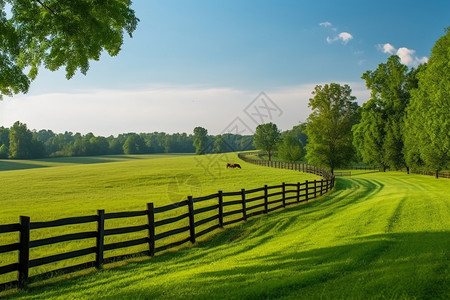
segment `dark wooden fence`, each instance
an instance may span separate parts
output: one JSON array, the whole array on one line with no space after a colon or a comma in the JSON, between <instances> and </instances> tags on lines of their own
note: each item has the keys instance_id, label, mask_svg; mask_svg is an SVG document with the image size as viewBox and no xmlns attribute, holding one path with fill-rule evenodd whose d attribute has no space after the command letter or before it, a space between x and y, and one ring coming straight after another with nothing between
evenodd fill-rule
<instances>
[{"instance_id":1,"label":"dark wooden fence","mask_svg":"<svg viewBox=\"0 0 450 300\"><path fill-rule=\"evenodd\" d=\"M278 168L294 170L314 174L323 177L328 180L334 180L334 176L331 172L327 170L313 165L296 163L295 162L291 162L271 161L254 158L254 157L261 153L259 152L247 152L243 153L239 153L238 156L241 159L249 163L255 164L260 166L264 166Z\"/></svg>"},{"instance_id":2,"label":"dark wooden fence","mask_svg":"<svg viewBox=\"0 0 450 300\"><path fill-rule=\"evenodd\" d=\"M153 203L148 203L145 210L137 211L107 213L103 210L98 210L96 215L74 217L42 222L32 222L28 216L20 216L20 223L0 225L0 239L3 234L19 233L18 242L0 246L0 254L18 252L18 261L4 265L0 255L0 275L16 272L16 280L0 283L0 291L11 288L23 288L29 283L41 280L55 275L66 274L89 268L101 269L103 265L136 256L153 256L159 252L188 243L195 243L197 238L220 228L243 221L255 216L268 213L295 204L308 201L326 193L334 187L334 177L327 171L310 165L290 164L285 163L274 165L270 162L259 161L258 164L282 167L322 175L325 179L295 183L284 183L274 186L266 186L255 189L232 192L219 191L211 195L200 197L189 196L186 200L155 208ZM84 240L90 240L89 247L32 259L32 252L42 247L51 245L57 251L59 243ZM132 226L105 228L105 223L118 219L144 217L145 223ZM145 250L104 258L105 254L118 249L131 247L144 244ZM65 261L64 267L30 276L30 269ZM50 228L58 232L66 232L60 235L32 240L33 231ZM65 230L66 226L84 224L89 224L96 230L71 233ZM71 264L71 260L84 256L96 258L87 262ZM120 241L105 243L105 236L122 236ZM179 221L184 221L182 226L174 227ZM136 238L136 233L140 233L141 237ZM244 160L248 161L244 154Z\"/></svg>"}]
</instances>

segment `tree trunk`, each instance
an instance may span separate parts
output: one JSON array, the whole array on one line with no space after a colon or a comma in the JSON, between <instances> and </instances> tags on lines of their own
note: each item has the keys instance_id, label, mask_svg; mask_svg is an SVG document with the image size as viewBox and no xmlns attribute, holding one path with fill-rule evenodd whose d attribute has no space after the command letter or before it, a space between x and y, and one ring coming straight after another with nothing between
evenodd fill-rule
<instances>
[{"instance_id":1,"label":"tree trunk","mask_svg":"<svg viewBox=\"0 0 450 300\"><path fill-rule=\"evenodd\" d=\"M270 151L266 152L268 153L268 160L271 161L271 152Z\"/></svg>"},{"instance_id":2,"label":"tree trunk","mask_svg":"<svg viewBox=\"0 0 450 300\"><path fill-rule=\"evenodd\" d=\"M407 165L406 170L407 170L407 174L410 174L410 169Z\"/></svg>"},{"instance_id":3,"label":"tree trunk","mask_svg":"<svg viewBox=\"0 0 450 300\"><path fill-rule=\"evenodd\" d=\"M435 177L436 179L439 178L439 170L436 170Z\"/></svg>"}]
</instances>

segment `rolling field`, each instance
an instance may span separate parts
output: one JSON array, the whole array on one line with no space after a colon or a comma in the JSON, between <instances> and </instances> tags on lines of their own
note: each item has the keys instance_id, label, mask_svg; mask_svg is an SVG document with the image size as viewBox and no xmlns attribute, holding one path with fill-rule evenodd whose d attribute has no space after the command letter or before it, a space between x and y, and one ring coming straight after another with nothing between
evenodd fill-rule
<instances>
[{"instance_id":1,"label":"rolling field","mask_svg":"<svg viewBox=\"0 0 450 300\"><path fill-rule=\"evenodd\" d=\"M266 185L277 185L284 181L293 183L320 178L310 174L270 168L263 168L240 161L235 153L227 155L191 156L158 155L144 156L116 156L69 158L28 161L0 161L0 167L8 165L9 171L0 171L0 180L2 187L0 198L0 224L17 223L20 215L30 216L32 222L52 220L69 217L96 215L97 209L105 209L106 213L114 212L146 210L146 203L151 202L157 207L186 200L187 195L201 196L217 193L218 190L229 191L238 191L242 188L259 188ZM95 238L77 241L58 243L57 248L53 245L36 248L30 252L30 260L83 249L95 246ZM31 231L31 239L35 240L65 234L96 231L96 222L83 224ZM95 260L94 253L84 256L30 269L30 276ZM147 223L146 216L131 218L112 220L105 223L105 229L142 225ZM146 237L146 230L126 235L105 237L105 244ZM109 251L104 257L111 257L144 251L148 248L145 244L128 248ZM0 255L0 266L17 262L17 252L9 252ZM16 243L18 239L18 232L1 235L1 245ZM176 223L159 227L156 234L187 225L184 219ZM184 213L187 208L179 208L159 215L156 221ZM15 280L16 276L14 272L0 275L0 283ZM226 161L241 163L243 169L226 169ZM161 240L162 245L176 241L183 233L176 236ZM217 199L200 203L197 207L212 205Z\"/></svg>"},{"instance_id":2,"label":"rolling field","mask_svg":"<svg viewBox=\"0 0 450 300\"><path fill-rule=\"evenodd\" d=\"M335 191L319 200L254 219L224 231L193 247L138 261L131 261L123 266L61 281L56 279L9 296L13 299L231 299L262 299L273 298L296 299L449 299L450 292L450 180L394 172L382 173L376 172L357 175L338 179ZM270 169L270 171L288 172L282 176L300 175L296 172ZM247 178L239 184L250 184L251 179ZM252 166L245 164L245 168L250 170ZM256 169L254 176L262 173Z\"/></svg>"}]
</instances>

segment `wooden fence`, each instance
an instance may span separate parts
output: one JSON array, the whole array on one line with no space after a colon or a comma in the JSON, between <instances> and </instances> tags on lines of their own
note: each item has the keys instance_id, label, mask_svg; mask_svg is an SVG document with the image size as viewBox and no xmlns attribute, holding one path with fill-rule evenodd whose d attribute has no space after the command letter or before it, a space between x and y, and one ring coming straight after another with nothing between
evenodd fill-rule
<instances>
[{"instance_id":1,"label":"wooden fence","mask_svg":"<svg viewBox=\"0 0 450 300\"><path fill-rule=\"evenodd\" d=\"M278 168L294 170L314 174L320 176L328 180L334 180L334 175L329 171L325 169L312 165L307 164L303 164L292 162L270 161L266 160L251 158L261 153L259 152L247 152L243 153L239 153L238 156L241 159L249 163L255 164L260 166L264 166Z\"/></svg>"},{"instance_id":2,"label":"wooden fence","mask_svg":"<svg viewBox=\"0 0 450 300\"><path fill-rule=\"evenodd\" d=\"M0 258L0 275L16 273L18 279L6 282L0 282L0 291L11 288L23 288L29 283L41 280L52 276L70 273L89 268L101 269L103 265L136 256L153 256L159 252L188 243L195 243L197 238L213 231L258 215L265 214L295 204L308 201L326 193L334 187L334 176L324 170L310 165L286 164L274 165L270 162L261 161L256 164L276 166L313 173L324 177L326 179L277 185L233 192L221 192L201 197L188 196L186 200L155 208L153 203L148 203L145 210L137 211L107 213L103 210L98 210L96 215L74 217L42 222L32 222L28 216L20 216L20 223L0 225L0 242L3 234L19 233L18 242L0 246L0 254L18 252L18 262L1 265L5 261ZM31 259L32 253L42 247L51 245L57 252L59 243L74 241L78 242L90 239L89 247ZM104 226L111 220L130 218L143 217L146 223L123 227ZM118 249L131 247L143 244L145 250L105 258L105 254ZM30 269L65 261L64 267L30 276ZM68 226L89 223L97 230L70 233L64 229ZM50 229L64 234L36 239L31 238L37 229ZM70 260L89 255L96 258L87 262L72 264ZM122 236L121 241L106 243L105 236ZM174 224L184 220L183 225L163 231L159 230L170 224ZM136 233L142 233L141 237L136 238ZM244 154L243 159L248 161ZM207 211L209 216L204 216Z\"/></svg>"}]
</instances>

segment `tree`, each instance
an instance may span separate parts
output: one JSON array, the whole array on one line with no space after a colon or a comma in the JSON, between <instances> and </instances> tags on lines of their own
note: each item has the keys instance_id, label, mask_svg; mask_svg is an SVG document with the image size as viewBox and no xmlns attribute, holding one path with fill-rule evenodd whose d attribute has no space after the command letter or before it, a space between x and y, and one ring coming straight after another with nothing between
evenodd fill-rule
<instances>
[{"instance_id":1,"label":"tree","mask_svg":"<svg viewBox=\"0 0 450 300\"><path fill-rule=\"evenodd\" d=\"M282 139L280 144L278 147L278 156L283 159L291 162L300 161L304 157L305 153L302 143L298 135L294 130L290 130L282 133Z\"/></svg>"},{"instance_id":2,"label":"tree","mask_svg":"<svg viewBox=\"0 0 450 300\"><path fill-rule=\"evenodd\" d=\"M208 138L207 136L208 132L205 128L201 127L197 127L195 128L194 129L194 139L193 144L196 149L195 153L198 155L201 155L206 153L207 142Z\"/></svg>"},{"instance_id":3,"label":"tree","mask_svg":"<svg viewBox=\"0 0 450 300\"><path fill-rule=\"evenodd\" d=\"M4 159L8 158L8 154L9 150L7 146L4 144L3 143L0 147L0 159Z\"/></svg>"},{"instance_id":4,"label":"tree","mask_svg":"<svg viewBox=\"0 0 450 300\"><path fill-rule=\"evenodd\" d=\"M214 142L214 148L213 152L216 153L221 153L225 152L225 143L224 139L222 135L217 135Z\"/></svg>"},{"instance_id":5,"label":"tree","mask_svg":"<svg viewBox=\"0 0 450 300\"><path fill-rule=\"evenodd\" d=\"M146 146L144 140L137 134L132 134L127 137L127 138L123 146L123 150L124 154L140 154L145 153Z\"/></svg>"},{"instance_id":6,"label":"tree","mask_svg":"<svg viewBox=\"0 0 450 300\"><path fill-rule=\"evenodd\" d=\"M268 156L270 162L273 152L277 149L277 145L281 138L281 134L276 124L269 122L271 123L261 124L257 126L254 136L253 144L256 149L262 150L266 152Z\"/></svg>"},{"instance_id":7,"label":"tree","mask_svg":"<svg viewBox=\"0 0 450 300\"><path fill-rule=\"evenodd\" d=\"M64 66L66 73L66 78L70 79L78 69L83 74L87 74L90 60L99 60L101 53L106 52L112 56L117 55L123 43L123 35L125 30L131 38L139 20L132 9L130 0L120 0L100 1L82 0L72 1L50 0L45 1L37 0L22 1L18 0L0 0L0 95L10 95L27 92L31 81L36 78L40 65L52 71ZM8 13L5 4L9 5Z\"/></svg>"},{"instance_id":8,"label":"tree","mask_svg":"<svg viewBox=\"0 0 450 300\"><path fill-rule=\"evenodd\" d=\"M315 96L309 100L309 106L313 111L309 116L306 130L309 141L306 147L308 161L314 164L325 167L330 168L333 174L335 168L347 165L354 157L355 151L352 144L353 137L351 129L353 125L359 121L359 106L355 101L355 97L351 95L351 88L347 85L341 86L340 84L332 83L322 86L318 84L312 94Z\"/></svg>"},{"instance_id":9,"label":"tree","mask_svg":"<svg viewBox=\"0 0 450 300\"><path fill-rule=\"evenodd\" d=\"M405 138L406 158L416 166L423 163L427 169L434 170L437 178L439 171L450 167L450 81L449 77L450 71L450 27L446 29L446 34L439 39L432 48L431 55L426 67L420 69L417 75L419 79L418 88L412 91L411 101L407 109L407 113L405 131Z\"/></svg>"},{"instance_id":10,"label":"tree","mask_svg":"<svg viewBox=\"0 0 450 300\"><path fill-rule=\"evenodd\" d=\"M18 120L11 128L9 134L9 158L18 159L38 158L44 156L44 147L42 142L33 137L32 131L28 130L26 124L20 123Z\"/></svg>"},{"instance_id":11,"label":"tree","mask_svg":"<svg viewBox=\"0 0 450 300\"><path fill-rule=\"evenodd\" d=\"M405 111L410 99L410 90L417 86L416 69L408 70L408 66L402 65L398 56L394 55L389 57L386 63L381 63L375 71L368 71L364 73L362 77L366 82L367 88L371 90L371 98L363 108L361 123L356 126L354 130L359 132L354 137L359 140L354 142L358 152L363 159L365 163L374 164L383 168L390 167L394 169L399 169L403 167L408 167L404 158L404 140L403 135ZM379 153L374 155L373 150L368 147L367 144L376 145Z\"/></svg>"}]
</instances>

